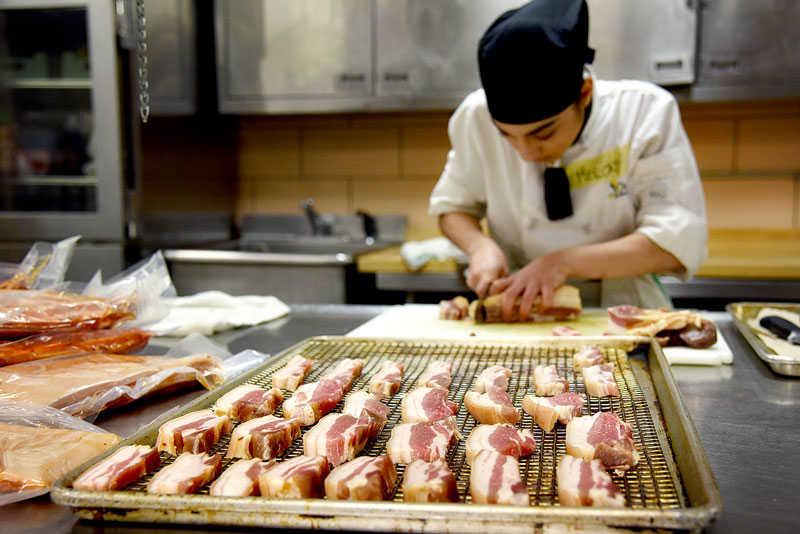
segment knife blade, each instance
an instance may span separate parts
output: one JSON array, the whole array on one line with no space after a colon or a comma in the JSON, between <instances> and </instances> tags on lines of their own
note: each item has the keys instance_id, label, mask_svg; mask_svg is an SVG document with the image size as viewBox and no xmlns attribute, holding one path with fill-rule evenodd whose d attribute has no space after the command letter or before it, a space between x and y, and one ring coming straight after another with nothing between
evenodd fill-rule
<instances>
[{"instance_id":1,"label":"knife blade","mask_svg":"<svg viewBox=\"0 0 800 534\"><path fill-rule=\"evenodd\" d=\"M759 324L766 329L778 337L786 340L790 343L797 345L800 345L800 327L789 321L781 317L775 316L766 316L760 319Z\"/></svg>"},{"instance_id":2,"label":"knife blade","mask_svg":"<svg viewBox=\"0 0 800 534\"><path fill-rule=\"evenodd\" d=\"M482 324L486 322L486 314L484 305L484 301L489 294L489 290L490 284L482 293L478 298L475 305L474 322L477 324Z\"/></svg>"}]
</instances>

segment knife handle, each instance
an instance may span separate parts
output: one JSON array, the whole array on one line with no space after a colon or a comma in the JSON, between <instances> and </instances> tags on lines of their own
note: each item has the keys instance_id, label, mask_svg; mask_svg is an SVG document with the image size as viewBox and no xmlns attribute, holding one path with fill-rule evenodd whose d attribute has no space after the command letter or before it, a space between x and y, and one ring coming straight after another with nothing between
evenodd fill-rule
<instances>
[{"instance_id":1,"label":"knife handle","mask_svg":"<svg viewBox=\"0 0 800 534\"><path fill-rule=\"evenodd\" d=\"M786 339L793 333L800 335L800 327L781 317L775 316L765 316L758 322L761 326L781 338Z\"/></svg>"}]
</instances>

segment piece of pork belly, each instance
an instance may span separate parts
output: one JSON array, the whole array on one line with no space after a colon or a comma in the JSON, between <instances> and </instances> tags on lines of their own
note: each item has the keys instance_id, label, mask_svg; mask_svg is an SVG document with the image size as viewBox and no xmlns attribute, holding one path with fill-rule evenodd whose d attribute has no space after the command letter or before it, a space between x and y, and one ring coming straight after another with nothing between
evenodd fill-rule
<instances>
[{"instance_id":1,"label":"piece of pork belly","mask_svg":"<svg viewBox=\"0 0 800 534\"><path fill-rule=\"evenodd\" d=\"M148 493L171 494L185 494L196 493L205 485L216 478L221 472L222 456L215 454L210 456L202 453L196 454L185 452L176 458L174 462L155 474L146 487Z\"/></svg>"},{"instance_id":2,"label":"piece of pork belly","mask_svg":"<svg viewBox=\"0 0 800 534\"><path fill-rule=\"evenodd\" d=\"M369 392L378 395L387 396L391 396L397 393L400 388L405 365L401 362L396 362L389 360L383 361L379 372L372 377L369 384Z\"/></svg>"},{"instance_id":3,"label":"piece of pork belly","mask_svg":"<svg viewBox=\"0 0 800 534\"><path fill-rule=\"evenodd\" d=\"M372 421L368 416L356 417L346 414L329 414L323 418L303 436L304 455L309 456L323 456L334 467L353 459L364 447L368 441L372 427Z\"/></svg>"},{"instance_id":4,"label":"piece of pork belly","mask_svg":"<svg viewBox=\"0 0 800 534\"><path fill-rule=\"evenodd\" d=\"M559 326L554 327L552 331L552 335L555 336L567 337L574 336L582 336L581 332L570 327L562 325L557 325Z\"/></svg>"},{"instance_id":5,"label":"piece of pork belly","mask_svg":"<svg viewBox=\"0 0 800 534\"><path fill-rule=\"evenodd\" d=\"M299 355L292 358L285 366L274 373L272 379L273 387L294 391L296 390L311 370L315 362L315 360L305 358Z\"/></svg>"},{"instance_id":6,"label":"piece of pork belly","mask_svg":"<svg viewBox=\"0 0 800 534\"><path fill-rule=\"evenodd\" d=\"M559 502L563 506L586 506L625 507L625 499L620 490L614 483L599 461L595 460L586 460L567 455L563 455L559 461L557 467L557 481Z\"/></svg>"},{"instance_id":7,"label":"piece of pork belly","mask_svg":"<svg viewBox=\"0 0 800 534\"><path fill-rule=\"evenodd\" d=\"M214 480L209 488L209 494L215 496L255 496L260 495L259 482L259 476L270 468L275 465L275 461L263 462L257 458L239 460L230 466L215 480Z\"/></svg>"},{"instance_id":8,"label":"piece of pork belly","mask_svg":"<svg viewBox=\"0 0 800 534\"><path fill-rule=\"evenodd\" d=\"M469 300L465 297L460 295L451 300L441 300L439 304L439 319L448 320L459 320L469 318Z\"/></svg>"},{"instance_id":9,"label":"piece of pork belly","mask_svg":"<svg viewBox=\"0 0 800 534\"><path fill-rule=\"evenodd\" d=\"M510 396L507 392L500 390L494 390L487 393L467 392L464 398L464 404L469 412L479 423L488 424L506 423L515 424L520 420L521 416L520 411L514 407Z\"/></svg>"},{"instance_id":10,"label":"piece of pork belly","mask_svg":"<svg viewBox=\"0 0 800 534\"><path fill-rule=\"evenodd\" d=\"M401 418L403 423L426 422L433 422L448 418L456 415L458 408L457 404L448 400L448 391L444 389L423 387L412 390L403 396L401 403Z\"/></svg>"},{"instance_id":11,"label":"piece of pork belly","mask_svg":"<svg viewBox=\"0 0 800 534\"><path fill-rule=\"evenodd\" d=\"M543 366L539 365L534 370L534 385L537 396L552 396L569 391L569 384L567 380L559 376L555 366Z\"/></svg>"},{"instance_id":12,"label":"piece of pork belly","mask_svg":"<svg viewBox=\"0 0 800 534\"><path fill-rule=\"evenodd\" d=\"M303 426L309 426L314 424L323 416L332 410L344 395L341 383L335 380L326 379L302 385L297 390L294 395L285 401L283 407L283 414L285 418L295 418L300 420Z\"/></svg>"},{"instance_id":13,"label":"piece of pork belly","mask_svg":"<svg viewBox=\"0 0 800 534\"><path fill-rule=\"evenodd\" d=\"M470 493L472 497L472 502L480 504L499 504L528 505L529 501L528 490L520 475L518 461L514 457L491 450L481 450L473 460L470 473Z\"/></svg>"},{"instance_id":14,"label":"piece of pork belly","mask_svg":"<svg viewBox=\"0 0 800 534\"><path fill-rule=\"evenodd\" d=\"M343 392L349 391L355 378L360 376L365 362L363 359L357 359L345 358L339 362L336 366L322 377L323 380L327 379L339 382L342 388Z\"/></svg>"},{"instance_id":15,"label":"piece of pork belly","mask_svg":"<svg viewBox=\"0 0 800 534\"><path fill-rule=\"evenodd\" d=\"M252 384L244 384L233 389L218 399L212 409L219 415L226 415L230 418L244 422L255 418L273 414L283 400L283 395L280 389L274 388L267 390Z\"/></svg>"},{"instance_id":16,"label":"piece of pork belly","mask_svg":"<svg viewBox=\"0 0 800 534\"><path fill-rule=\"evenodd\" d=\"M376 457L363 456L343 464L332 470L324 482L325 494L328 499L341 500L367 500L376 501L389 499L397 477L394 465L388 455L384 454Z\"/></svg>"},{"instance_id":17,"label":"piece of pork belly","mask_svg":"<svg viewBox=\"0 0 800 534\"><path fill-rule=\"evenodd\" d=\"M620 397L619 389L614 377L614 365L609 363L597 365L586 368L582 370L586 392L590 395L600 397Z\"/></svg>"},{"instance_id":18,"label":"piece of pork belly","mask_svg":"<svg viewBox=\"0 0 800 534\"><path fill-rule=\"evenodd\" d=\"M310 498L322 498L324 494L323 482L329 473L329 465L325 458L321 457L300 456L280 462L259 476L260 494L265 497L301 499Z\"/></svg>"},{"instance_id":19,"label":"piece of pork belly","mask_svg":"<svg viewBox=\"0 0 800 534\"><path fill-rule=\"evenodd\" d=\"M459 499L455 477L444 460L436 460L432 462L427 462L420 460L413 460L405 469L402 485L404 502L458 502Z\"/></svg>"},{"instance_id":20,"label":"piece of pork belly","mask_svg":"<svg viewBox=\"0 0 800 534\"><path fill-rule=\"evenodd\" d=\"M110 491L122 489L160 466L160 457L157 449L144 445L128 445L120 448L115 452L78 476L73 482L73 487L77 489Z\"/></svg>"},{"instance_id":21,"label":"piece of pork belly","mask_svg":"<svg viewBox=\"0 0 800 534\"><path fill-rule=\"evenodd\" d=\"M284 419L270 415L248 421L237 426L231 436L226 457L231 458L259 458L263 460L268 460L279 456L301 435L301 425L298 419Z\"/></svg>"},{"instance_id":22,"label":"piece of pork belly","mask_svg":"<svg viewBox=\"0 0 800 534\"><path fill-rule=\"evenodd\" d=\"M596 365L605 364L606 362L605 358L599 347L595 346L589 346L582 349L573 355L573 370L577 371Z\"/></svg>"},{"instance_id":23,"label":"piece of pork belly","mask_svg":"<svg viewBox=\"0 0 800 534\"><path fill-rule=\"evenodd\" d=\"M495 390L506 391L513 371L505 367L498 365L492 365L484 370L477 379L475 385L475 391L479 393L484 393Z\"/></svg>"},{"instance_id":24,"label":"piece of pork belly","mask_svg":"<svg viewBox=\"0 0 800 534\"><path fill-rule=\"evenodd\" d=\"M581 313L582 305L578 287L563 285L555 290L553 297L553 303L551 307L546 309L541 309L541 295L537 296L531 309L526 317L519 317L519 307L522 297L518 297L512 309L511 315L508 320L503 319L501 313L504 294L500 293L486 297L483 301L482 312L483 316L482 322L486 323L507 322L544 322L572 320ZM482 311L477 308L477 300L470 303L469 314L472 319L476 321L476 315Z\"/></svg>"},{"instance_id":25,"label":"piece of pork belly","mask_svg":"<svg viewBox=\"0 0 800 534\"><path fill-rule=\"evenodd\" d=\"M230 432L233 426L230 418L226 415L217 415L210 408L189 413L164 423L159 429L157 440L157 449L176 456L185 452L199 453L209 451L220 439L224 435Z\"/></svg>"},{"instance_id":26,"label":"piece of pork belly","mask_svg":"<svg viewBox=\"0 0 800 534\"><path fill-rule=\"evenodd\" d=\"M466 462L471 465L478 453L483 450L492 450L518 459L535 453L536 444L534 435L528 430L505 424L495 424L493 425L479 425L472 430L466 442Z\"/></svg>"},{"instance_id":27,"label":"piece of pork belly","mask_svg":"<svg viewBox=\"0 0 800 534\"><path fill-rule=\"evenodd\" d=\"M451 374L453 361L437 361L430 362L425 371L419 379L417 385L420 387L439 388L447 390L452 382Z\"/></svg>"},{"instance_id":28,"label":"piece of pork belly","mask_svg":"<svg viewBox=\"0 0 800 534\"><path fill-rule=\"evenodd\" d=\"M566 426L566 451L570 455L587 460L598 459L606 469L613 469L620 475L637 464L639 459L639 455L632 436L632 425L621 420L614 412L598 412L592 416L574 417Z\"/></svg>"},{"instance_id":29,"label":"piece of pork belly","mask_svg":"<svg viewBox=\"0 0 800 534\"><path fill-rule=\"evenodd\" d=\"M566 424L574 417L580 416L585 402L585 396L574 392L567 392L551 397L540 397L528 395L524 396L522 403L522 407L525 412L533 416L535 423L539 426L546 432L551 432L557 421Z\"/></svg>"},{"instance_id":30,"label":"piece of pork belly","mask_svg":"<svg viewBox=\"0 0 800 534\"><path fill-rule=\"evenodd\" d=\"M392 431L391 436L387 444L387 451L394 464L405 464L417 459L427 462L445 458L448 450L458 439L453 427L445 421L429 423L407 423L395 425Z\"/></svg>"},{"instance_id":31,"label":"piece of pork belly","mask_svg":"<svg viewBox=\"0 0 800 534\"><path fill-rule=\"evenodd\" d=\"M376 439L387 422L391 411L389 407L381 402L378 397L366 391L361 390L350 393L346 398L342 413L358 418L365 415L371 419L369 440Z\"/></svg>"}]
</instances>

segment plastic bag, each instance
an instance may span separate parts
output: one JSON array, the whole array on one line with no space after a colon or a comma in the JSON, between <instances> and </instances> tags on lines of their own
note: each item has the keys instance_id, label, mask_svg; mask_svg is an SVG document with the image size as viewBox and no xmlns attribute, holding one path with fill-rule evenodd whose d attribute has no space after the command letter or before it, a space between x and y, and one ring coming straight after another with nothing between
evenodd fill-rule
<instances>
[{"instance_id":1,"label":"plastic bag","mask_svg":"<svg viewBox=\"0 0 800 534\"><path fill-rule=\"evenodd\" d=\"M120 441L120 437L56 409L40 405L4 401L0 400L0 456L4 459L0 466L0 506L38 496L47 493L51 484L62 476Z\"/></svg>"},{"instance_id":2,"label":"plastic bag","mask_svg":"<svg viewBox=\"0 0 800 534\"><path fill-rule=\"evenodd\" d=\"M36 242L27 253L20 264L0 264L0 289L44 289L52 287L64 281L65 275L74 253L77 242L82 236L78 235L60 241L56 243L42 242Z\"/></svg>"},{"instance_id":3,"label":"plastic bag","mask_svg":"<svg viewBox=\"0 0 800 534\"><path fill-rule=\"evenodd\" d=\"M126 328L121 328L33 335L17 340L0 344L0 366L8 365L68 354L73 354L93 352L122 353L133 353L144 349L153 333L137 328Z\"/></svg>"}]
</instances>

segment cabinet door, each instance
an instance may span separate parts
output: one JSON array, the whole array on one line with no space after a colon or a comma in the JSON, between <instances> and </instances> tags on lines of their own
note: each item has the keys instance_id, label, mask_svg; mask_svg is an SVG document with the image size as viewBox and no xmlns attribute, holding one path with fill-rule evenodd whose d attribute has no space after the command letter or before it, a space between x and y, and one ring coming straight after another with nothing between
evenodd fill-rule
<instances>
[{"instance_id":1,"label":"cabinet door","mask_svg":"<svg viewBox=\"0 0 800 534\"><path fill-rule=\"evenodd\" d=\"M687 84L695 80L694 72L697 15L693 2L689 0L587 0L590 18L590 31L589 44L596 52L594 67L600 79L635 79L648 80L661 85Z\"/></svg>"},{"instance_id":2,"label":"cabinet door","mask_svg":"<svg viewBox=\"0 0 800 534\"><path fill-rule=\"evenodd\" d=\"M221 79L220 101L222 110L237 108L237 103L255 103L245 109L256 110L268 108L269 101L315 99L332 99L370 95L371 89L371 0L217 0L217 15L219 75Z\"/></svg>"},{"instance_id":3,"label":"cabinet door","mask_svg":"<svg viewBox=\"0 0 800 534\"><path fill-rule=\"evenodd\" d=\"M376 0L377 81L376 92L377 96L408 95L462 97L470 91L480 87L477 59L478 41L490 24L502 13L524 3L519 0Z\"/></svg>"}]
</instances>

